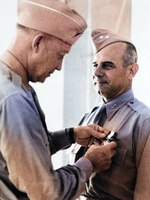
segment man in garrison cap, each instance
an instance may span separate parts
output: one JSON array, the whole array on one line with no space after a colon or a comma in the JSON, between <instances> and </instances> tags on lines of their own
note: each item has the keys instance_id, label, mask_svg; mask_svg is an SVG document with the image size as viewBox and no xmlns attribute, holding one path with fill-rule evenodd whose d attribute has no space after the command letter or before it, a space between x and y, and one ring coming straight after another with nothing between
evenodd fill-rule
<instances>
[{"instance_id":1,"label":"man in garrison cap","mask_svg":"<svg viewBox=\"0 0 150 200\"><path fill-rule=\"evenodd\" d=\"M107 135L108 131L97 125L84 126L80 126L73 128L69 128L59 131L53 132L49 132L45 122L45 118L38 101L36 93L29 83L29 81L34 82L44 82L46 78L50 76L56 70L61 70L63 57L70 52L71 47L82 34L86 28L86 24L83 18L75 11L69 8L67 4L57 0L18 0L18 21L15 36L7 50L1 57L0 62L0 199L7 200L66 200L75 199L82 191L85 183L92 173L108 169L111 163L111 159L115 154L116 143L114 142L106 147L102 147L99 145L92 145L84 156L72 166L66 166L54 171L50 156L59 150L68 146L76 141L82 145L87 145L91 135L100 139Z\"/></svg>"},{"instance_id":2,"label":"man in garrison cap","mask_svg":"<svg viewBox=\"0 0 150 200\"><path fill-rule=\"evenodd\" d=\"M96 50L93 61L93 68L92 75L94 88L98 94L102 96L102 102L90 111L84 115L79 125L87 125L97 121L94 119L100 119L100 113L97 113L104 104L106 108L106 119L103 125L104 128L117 133L117 146L116 148L117 154L112 160L112 164L110 168L104 172L94 173L86 183L86 189L83 194L88 199L92 200L96 199L115 200L148 200L150 197L150 175L149 171L150 155L150 109L145 105L134 97L132 86L132 81L138 70L137 57L137 51L131 40L108 30L98 29L92 30L92 37ZM76 145L72 151L76 153L76 159L82 156L81 148L83 152L83 147Z\"/></svg>"}]
</instances>

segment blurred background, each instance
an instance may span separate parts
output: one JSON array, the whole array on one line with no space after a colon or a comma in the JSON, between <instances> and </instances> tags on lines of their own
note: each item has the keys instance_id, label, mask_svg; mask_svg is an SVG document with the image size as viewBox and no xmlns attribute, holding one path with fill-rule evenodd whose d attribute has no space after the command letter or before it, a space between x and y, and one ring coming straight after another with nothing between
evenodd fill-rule
<instances>
[{"instance_id":1,"label":"blurred background","mask_svg":"<svg viewBox=\"0 0 150 200\"><path fill-rule=\"evenodd\" d=\"M137 48L139 60L138 61L140 68L133 82L133 88L135 96L149 106L150 106L150 68L149 64L150 56L150 25L149 21L150 17L150 1L148 0L140 1L142 0L67 0L63 0L66 2L74 9L78 11L85 19L88 25L88 27L82 36L72 48L70 53L64 59L62 71L57 71L41 85L41 83L31 84L35 89L38 95L41 106L44 112L45 112L47 125L49 130L53 131L68 127L73 127L78 124L83 114L101 101L100 96L95 93L91 79L92 61L95 50L92 43L90 34L93 28L103 28L115 31L125 36L130 37ZM15 27L17 15L16 0L0 0L0 54L2 54L7 48L15 32ZM52 157L55 169L67 163L68 155L67 150L61 151Z\"/></svg>"}]
</instances>

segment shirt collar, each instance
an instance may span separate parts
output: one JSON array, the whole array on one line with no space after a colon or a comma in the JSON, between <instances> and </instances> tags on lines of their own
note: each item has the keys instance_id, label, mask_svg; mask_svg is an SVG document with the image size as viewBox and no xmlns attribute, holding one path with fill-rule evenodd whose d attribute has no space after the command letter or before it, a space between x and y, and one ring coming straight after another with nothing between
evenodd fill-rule
<instances>
[{"instance_id":1,"label":"shirt collar","mask_svg":"<svg viewBox=\"0 0 150 200\"><path fill-rule=\"evenodd\" d=\"M131 89L121 95L112 100L106 104L107 119L110 120L115 113L125 104L134 99L134 97L133 90Z\"/></svg>"}]
</instances>

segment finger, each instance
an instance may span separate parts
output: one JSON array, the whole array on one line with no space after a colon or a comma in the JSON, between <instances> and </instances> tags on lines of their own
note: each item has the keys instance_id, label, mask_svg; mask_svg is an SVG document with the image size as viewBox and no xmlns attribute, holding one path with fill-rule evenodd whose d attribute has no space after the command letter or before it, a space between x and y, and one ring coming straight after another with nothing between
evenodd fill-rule
<instances>
[{"instance_id":1,"label":"finger","mask_svg":"<svg viewBox=\"0 0 150 200\"><path fill-rule=\"evenodd\" d=\"M107 134L108 131L102 127L96 124L92 124L88 126L90 126L90 127L94 129L94 130L102 133L106 132Z\"/></svg>"},{"instance_id":2,"label":"finger","mask_svg":"<svg viewBox=\"0 0 150 200\"><path fill-rule=\"evenodd\" d=\"M91 136L88 142L88 147L90 147L92 145L95 138L96 137L93 137Z\"/></svg>"},{"instance_id":3,"label":"finger","mask_svg":"<svg viewBox=\"0 0 150 200\"><path fill-rule=\"evenodd\" d=\"M101 132L93 130L92 132L91 130L91 135L95 137L96 138L101 139L105 137L106 137L107 133L103 132Z\"/></svg>"},{"instance_id":4,"label":"finger","mask_svg":"<svg viewBox=\"0 0 150 200\"><path fill-rule=\"evenodd\" d=\"M104 133L106 135L108 135L110 131L109 131L106 129L96 124L92 124L95 126L94 129L95 130L99 132Z\"/></svg>"},{"instance_id":5,"label":"finger","mask_svg":"<svg viewBox=\"0 0 150 200\"><path fill-rule=\"evenodd\" d=\"M95 138L94 137L93 144L97 145L101 145L101 144L100 140L99 140Z\"/></svg>"},{"instance_id":6,"label":"finger","mask_svg":"<svg viewBox=\"0 0 150 200\"><path fill-rule=\"evenodd\" d=\"M98 125L97 126L97 131L100 132L107 134L110 132L106 129L105 129L102 127Z\"/></svg>"},{"instance_id":7,"label":"finger","mask_svg":"<svg viewBox=\"0 0 150 200\"><path fill-rule=\"evenodd\" d=\"M109 143L104 146L107 147L111 149L114 149L117 145L117 143L113 141Z\"/></svg>"}]
</instances>

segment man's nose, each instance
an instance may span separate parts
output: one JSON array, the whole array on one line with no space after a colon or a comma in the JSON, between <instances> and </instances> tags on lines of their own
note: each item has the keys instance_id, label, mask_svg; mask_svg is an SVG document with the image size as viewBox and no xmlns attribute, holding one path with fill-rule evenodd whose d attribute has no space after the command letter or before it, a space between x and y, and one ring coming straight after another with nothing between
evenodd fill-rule
<instances>
[{"instance_id":1,"label":"man's nose","mask_svg":"<svg viewBox=\"0 0 150 200\"><path fill-rule=\"evenodd\" d=\"M62 60L58 65L56 69L60 71L62 68Z\"/></svg>"},{"instance_id":2,"label":"man's nose","mask_svg":"<svg viewBox=\"0 0 150 200\"><path fill-rule=\"evenodd\" d=\"M103 71L102 67L99 66L99 67L94 68L93 71L93 76L99 77L100 76L104 76L104 69Z\"/></svg>"}]
</instances>

